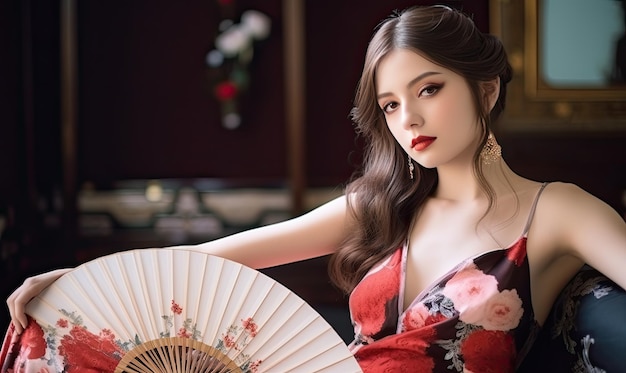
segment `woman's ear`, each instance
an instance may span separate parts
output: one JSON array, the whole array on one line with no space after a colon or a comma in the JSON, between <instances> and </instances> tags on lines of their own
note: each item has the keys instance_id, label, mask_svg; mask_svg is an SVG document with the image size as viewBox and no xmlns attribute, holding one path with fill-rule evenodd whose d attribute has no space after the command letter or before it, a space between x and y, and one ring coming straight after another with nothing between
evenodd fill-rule
<instances>
[{"instance_id":1,"label":"woman's ear","mask_svg":"<svg viewBox=\"0 0 626 373\"><path fill-rule=\"evenodd\" d=\"M498 99L500 90L500 78L496 77L495 79L482 83L482 87L484 102L488 106L487 108L489 113L493 109Z\"/></svg>"}]
</instances>

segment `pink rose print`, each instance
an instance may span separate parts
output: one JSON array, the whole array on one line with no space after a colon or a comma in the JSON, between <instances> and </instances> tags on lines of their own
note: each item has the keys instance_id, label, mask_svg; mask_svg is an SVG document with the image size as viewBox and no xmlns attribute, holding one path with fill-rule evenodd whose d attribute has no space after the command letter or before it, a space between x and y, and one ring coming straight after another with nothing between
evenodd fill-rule
<instances>
[{"instance_id":1,"label":"pink rose print","mask_svg":"<svg viewBox=\"0 0 626 373\"><path fill-rule=\"evenodd\" d=\"M63 328L67 328L69 324L68 320L66 319L59 319L56 324L58 327Z\"/></svg>"},{"instance_id":2,"label":"pink rose print","mask_svg":"<svg viewBox=\"0 0 626 373\"><path fill-rule=\"evenodd\" d=\"M402 323L403 331L408 331L432 325L447 319L444 315L439 312L432 314L429 310L423 303L419 303L413 307L406 312L403 318Z\"/></svg>"},{"instance_id":3,"label":"pink rose print","mask_svg":"<svg viewBox=\"0 0 626 373\"><path fill-rule=\"evenodd\" d=\"M404 326L404 330L411 330L415 329L420 328L426 325L426 321L429 316L429 310L423 303L419 303L410 309L406 314L403 321Z\"/></svg>"},{"instance_id":4,"label":"pink rose print","mask_svg":"<svg viewBox=\"0 0 626 373\"><path fill-rule=\"evenodd\" d=\"M472 264L457 272L446 284L442 291L443 295L452 300L455 308L459 313L459 319L464 322L470 324L475 324L483 319L485 315L484 310L486 302L492 297L498 293L498 282L494 276L486 274L480 270L472 263Z\"/></svg>"},{"instance_id":5,"label":"pink rose print","mask_svg":"<svg viewBox=\"0 0 626 373\"><path fill-rule=\"evenodd\" d=\"M482 326L487 330L495 330L506 331L514 329L518 326L523 314L522 302L516 290L504 290L490 299L485 309L485 318L478 325Z\"/></svg>"}]
</instances>

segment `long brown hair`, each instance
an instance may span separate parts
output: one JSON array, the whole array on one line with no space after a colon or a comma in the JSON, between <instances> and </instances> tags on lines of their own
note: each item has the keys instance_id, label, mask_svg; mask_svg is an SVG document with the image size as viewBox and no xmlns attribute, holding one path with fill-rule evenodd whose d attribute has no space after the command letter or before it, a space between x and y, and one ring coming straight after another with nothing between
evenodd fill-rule
<instances>
[{"instance_id":1,"label":"long brown hair","mask_svg":"<svg viewBox=\"0 0 626 373\"><path fill-rule=\"evenodd\" d=\"M481 33L470 18L458 11L442 6L416 6L393 14L378 25L367 49L364 67L357 89L351 116L358 134L365 138L363 169L346 187L348 207L356 222L355 229L336 253L330 258L329 271L331 278L338 287L347 292L351 291L372 266L388 256L406 240L412 219L437 186L438 178L436 169L427 169L416 163L412 181L409 176L407 155L389 131L383 113L376 101L375 73L381 59L394 49L402 48L414 51L435 63L453 71L465 78L471 90L477 114L482 127L482 136L478 149L474 155L474 172L489 200L488 211L494 204L494 192L487 182L481 168L480 151L487 140L491 125L500 115L505 107L506 85L511 80L511 69L502 45L499 40L490 35ZM500 78L500 90L498 101L489 113L482 84Z\"/></svg>"}]
</instances>

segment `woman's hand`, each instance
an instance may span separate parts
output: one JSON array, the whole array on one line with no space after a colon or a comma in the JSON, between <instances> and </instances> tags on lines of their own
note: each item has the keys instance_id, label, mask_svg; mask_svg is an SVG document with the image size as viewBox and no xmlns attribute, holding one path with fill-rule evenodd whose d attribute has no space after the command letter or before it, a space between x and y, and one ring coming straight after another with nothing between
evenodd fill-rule
<instances>
[{"instance_id":1,"label":"woman's hand","mask_svg":"<svg viewBox=\"0 0 626 373\"><path fill-rule=\"evenodd\" d=\"M22 285L15 290L7 299L7 303L12 322L15 328L16 334L21 334L26 327L28 323L25 311L26 304L32 299L39 294L48 286L64 274L70 271L72 269L60 269L41 274L39 275L27 278Z\"/></svg>"}]
</instances>

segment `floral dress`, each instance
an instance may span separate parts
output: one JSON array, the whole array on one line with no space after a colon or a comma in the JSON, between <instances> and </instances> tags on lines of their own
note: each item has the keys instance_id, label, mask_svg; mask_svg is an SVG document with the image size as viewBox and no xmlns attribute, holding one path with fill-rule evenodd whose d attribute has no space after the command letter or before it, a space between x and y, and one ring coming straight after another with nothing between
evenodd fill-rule
<instances>
[{"instance_id":1,"label":"floral dress","mask_svg":"<svg viewBox=\"0 0 626 373\"><path fill-rule=\"evenodd\" d=\"M535 319L531 301L529 267L526 255L527 234L538 199L545 186L543 184L534 201L525 229L519 239L508 248L489 251L460 263L437 281L428 287L403 311L403 297L408 245L399 248L388 258L373 268L354 289L349 300L351 317L355 330L355 339L349 346L365 373L384 372L464 372L468 373L513 372L521 361L532 344L539 329Z\"/></svg>"}]
</instances>

